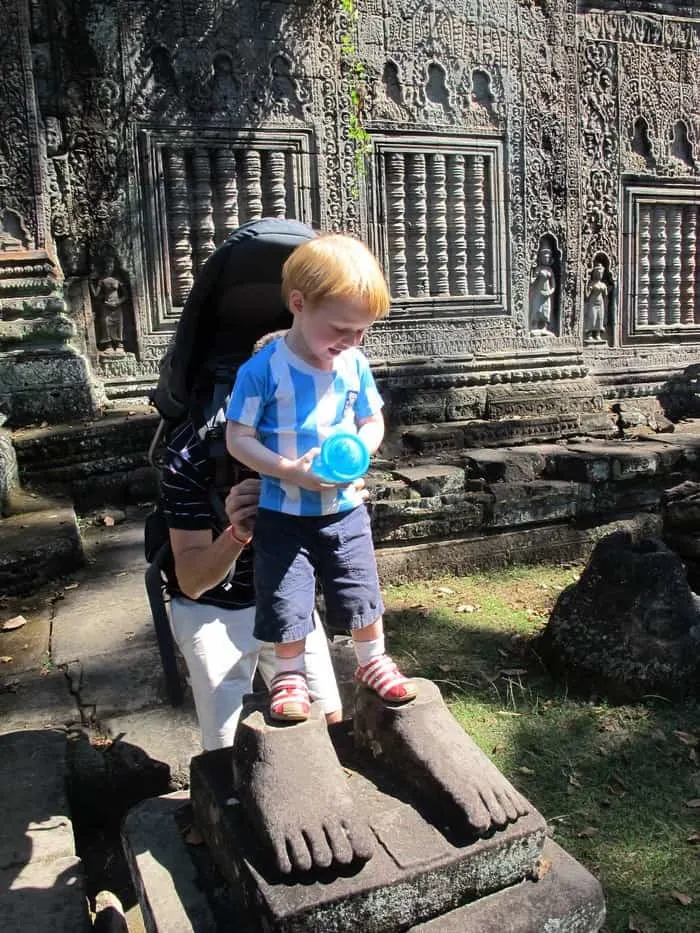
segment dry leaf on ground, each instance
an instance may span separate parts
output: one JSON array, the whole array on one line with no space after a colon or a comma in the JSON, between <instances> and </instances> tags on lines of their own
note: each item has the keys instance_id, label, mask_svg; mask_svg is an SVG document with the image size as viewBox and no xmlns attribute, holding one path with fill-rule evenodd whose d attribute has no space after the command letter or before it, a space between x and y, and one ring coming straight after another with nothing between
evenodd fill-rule
<instances>
[{"instance_id":1,"label":"dry leaf on ground","mask_svg":"<svg viewBox=\"0 0 700 933\"><path fill-rule=\"evenodd\" d=\"M0 656L0 663L10 663L14 660L12 656Z\"/></svg>"},{"instance_id":2,"label":"dry leaf on ground","mask_svg":"<svg viewBox=\"0 0 700 933\"><path fill-rule=\"evenodd\" d=\"M675 890L669 891L669 896L675 900L683 906L690 906L693 902L693 898L687 894Z\"/></svg>"},{"instance_id":3,"label":"dry leaf on ground","mask_svg":"<svg viewBox=\"0 0 700 933\"><path fill-rule=\"evenodd\" d=\"M589 826L576 833L577 838L591 838L599 834L599 829L593 826Z\"/></svg>"},{"instance_id":4,"label":"dry leaf on ground","mask_svg":"<svg viewBox=\"0 0 700 933\"><path fill-rule=\"evenodd\" d=\"M540 880L546 876L552 867L552 863L550 859L540 856L536 862L532 872L532 876L533 880Z\"/></svg>"},{"instance_id":5,"label":"dry leaf on ground","mask_svg":"<svg viewBox=\"0 0 700 933\"><path fill-rule=\"evenodd\" d=\"M700 798L696 798L685 801L685 806L692 809L696 809L700 808Z\"/></svg>"},{"instance_id":6,"label":"dry leaf on ground","mask_svg":"<svg viewBox=\"0 0 700 933\"><path fill-rule=\"evenodd\" d=\"M6 621L0 626L0 630L5 631L10 631L18 629L27 624L27 619L22 615L18 615Z\"/></svg>"},{"instance_id":7,"label":"dry leaf on ground","mask_svg":"<svg viewBox=\"0 0 700 933\"><path fill-rule=\"evenodd\" d=\"M684 744L693 747L697 746L699 741L698 737L690 733L678 730L674 730L673 734Z\"/></svg>"}]
</instances>

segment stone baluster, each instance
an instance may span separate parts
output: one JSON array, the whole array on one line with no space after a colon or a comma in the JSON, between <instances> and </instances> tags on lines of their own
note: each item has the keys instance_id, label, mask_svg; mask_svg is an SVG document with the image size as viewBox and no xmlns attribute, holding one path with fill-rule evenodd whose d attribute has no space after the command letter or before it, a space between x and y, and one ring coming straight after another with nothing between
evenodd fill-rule
<instances>
[{"instance_id":1,"label":"stone baluster","mask_svg":"<svg viewBox=\"0 0 700 933\"><path fill-rule=\"evenodd\" d=\"M183 306L193 283L193 267L189 201L185 160L182 152L171 149L164 149L164 161L169 241L171 261L171 280L172 300L175 307Z\"/></svg>"},{"instance_id":2,"label":"stone baluster","mask_svg":"<svg viewBox=\"0 0 700 933\"><path fill-rule=\"evenodd\" d=\"M214 161L214 171L216 190L215 216L216 236L217 242L221 242L239 226L238 207L237 163L234 150L228 147L223 147L215 150Z\"/></svg>"},{"instance_id":3,"label":"stone baluster","mask_svg":"<svg viewBox=\"0 0 700 933\"><path fill-rule=\"evenodd\" d=\"M448 260L446 171L445 156L439 153L428 155L428 195L429 199L428 220L428 232L430 248L429 274L431 295L449 295L449 264Z\"/></svg>"},{"instance_id":4,"label":"stone baluster","mask_svg":"<svg viewBox=\"0 0 700 933\"><path fill-rule=\"evenodd\" d=\"M469 295L486 295L486 214L485 191L485 172L484 157L480 155L469 155L466 160L466 171L465 186L467 207L471 221L467 235L467 260Z\"/></svg>"},{"instance_id":5,"label":"stone baluster","mask_svg":"<svg viewBox=\"0 0 700 933\"><path fill-rule=\"evenodd\" d=\"M263 211L261 179L261 161L259 151L248 149L243 152L241 187L241 200L244 207L245 221L261 219Z\"/></svg>"},{"instance_id":6,"label":"stone baluster","mask_svg":"<svg viewBox=\"0 0 700 933\"><path fill-rule=\"evenodd\" d=\"M649 323L654 325L666 323L666 269L667 247L667 230L666 207L662 205L657 205L653 207L651 231L650 252L650 282Z\"/></svg>"},{"instance_id":7,"label":"stone baluster","mask_svg":"<svg viewBox=\"0 0 700 933\"><path fill-rule=\"evenodd\" d=\"M392 294L396 297L405 297L409 295L406 264L405 185L404 155L400 153L388 153L385 160L387 196L387 230L388 236L390 281Z\"/></svg>"},{"instance_id":8,"label":"stone baluster","mask_svg":"<svg viewBox=\"0 0 700 933\"><path fill-rule=\"evenodd\" d=\"M691 325L700 322L699 316L696 310L696 301L698 300L697 279L700 273L697 261L697 230L698 210L695 205L686 205L683 210L683 228L684 232L682 258L682 276L681 323Z\"/></svg>"},{"instance_id":9,"label":"stone baluster","mask_svg":"<svg viewBox=\"0 0 700 933\"><path fill-rule=\"evenodd\" d=\"M645 327L649 322L650 259L651 219L651 213L649 205L641 203L639 207L639 235L638 288L636 312L636 325Z\"/></svg>"},{"instance_id":10,"label":"stone baluster","mask_svg":"<svg viewBox=\"0 0 700 933\"><path fill-rule=\"evenodd\" d=\"M426 167L425 156L420 153L413 153L408 156L407 173L407 241L408 251L411 261L412 284L411 293L413 297L423 297L429 295L428 258L426 236L427 231L426 202Z\"/></svg>"},{"instance_id":11,"label":"stone baluster","mask_svg":"<svg viewBox=\"0 0 700 933\"><path fill-rule=\"evenodd\" d=\"M667 323L671 325L678 325L681 321L681 257L683 236L682 235L682 208L676 205L668 208L667 247L666 280L668 301L667 310Z\"/></svg>"},{"instance_id":12,"label":"stone baluster","mask_svg":"<svg viewBox=\"0 0 700 933\"><path fill-rule=\"evenodd\" d=\"M194 152L192 163L193 172L194 216L194 238L196 267L200 269L215 249L215 232L210 154L207 150L197 148Z\"/></svg>"},{"instance_id":13,"label":"stone baluster","mask_svg":"<svg viewBox=\"0 0 700 933\"><path fill-rule=\"evenodd\" d=\"M460 154L453 154L447 156L447 207L451 230L451 235L448 242L449 262L450 295L467 295L466 215L465 210L465 177L464 156Z\"/></svg>"},{"instance_id":14,"label":"stone baluster","mask_svg":"<svg viewBox=\"0 0 700 933\"><path fill-rule=\"evenodd\" d=\"M264 174L265 211L268 216L281 218L286 216L287 211L286 196L286 158L283 152L270 151L266 155L264 162L265 169Z\"/></svg>"},{"instance_id":15,"label":"stone baluster","mask_svg":"<svg viewBox=\"0 0 700 933\"><path fill-rule=\"evenodd\" d=\"M700 325L700 261L698 260L697 245L697 238L696 241L695 266L695 287L694 291L695 303L695 323ZM700 209L696 209L696 218L698 218L698 223L696 226L696 237L697 235L697 226L700 226Z\"/></svg>"}]
</instances>

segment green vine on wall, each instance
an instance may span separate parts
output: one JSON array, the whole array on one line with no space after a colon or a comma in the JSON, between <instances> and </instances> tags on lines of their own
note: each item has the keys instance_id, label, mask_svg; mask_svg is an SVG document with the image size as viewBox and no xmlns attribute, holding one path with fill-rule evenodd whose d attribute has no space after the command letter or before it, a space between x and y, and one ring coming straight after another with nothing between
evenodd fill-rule
<instances>
[{"instance_id":1,"label":"green vine on wall","mask_svg":"<svg viewBox=\"0 0 700 933\"><path fill-rule=\"evenodd\" d=\"M360 60L355 42L355 32L359 15L355 0L340 0L340 6L347 18L348 26L341 36L340 57L347 67L349 86L349 114L348 135L353 144L354 176L351 187L351 192L354 198L358 199L360 182L366 173L367 160L373 149L372 139L364 124L364 117L366 90L366 69L364 63Z\"/></svg>"}]
</instances>

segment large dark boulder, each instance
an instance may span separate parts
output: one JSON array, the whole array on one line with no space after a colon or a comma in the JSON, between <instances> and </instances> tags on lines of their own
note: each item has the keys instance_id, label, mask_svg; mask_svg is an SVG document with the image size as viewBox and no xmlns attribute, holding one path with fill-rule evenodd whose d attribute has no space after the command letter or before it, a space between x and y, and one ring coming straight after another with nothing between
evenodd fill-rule
<instances>
[{"instance_id":1,"label":"large dark boulder","mask_svg":"<svg viewBox=\"0 0 700 933\"><path fill-rule=\"evenodd\" d=\"M565 589L558 599L538 646L539 650L552 666L565 669L578 681L587 682L615 698L628 699L650 694L677 695L698 692L700 677L700 615L697 596L691 591L681 558L658 538L644 538L636 542L628 532L615 532L599 542L578 582Z\"/></svg>"}]
</instances>

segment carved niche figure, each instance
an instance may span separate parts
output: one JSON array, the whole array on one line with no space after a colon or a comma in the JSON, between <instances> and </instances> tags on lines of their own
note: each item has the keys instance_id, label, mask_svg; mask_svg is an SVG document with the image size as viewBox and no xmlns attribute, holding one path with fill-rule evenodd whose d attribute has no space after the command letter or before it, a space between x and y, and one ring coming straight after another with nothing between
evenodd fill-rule
<instances>
[{"instance_id":1,"label":"carved niche figure","mask_svg":"<svg viewBox=\"0 0 700 933\"><path fill-rule=\"evenodd\" d=\"M590 276L585 288L584 297L584 341L589 342L604 342L607 322L607 311L609 286L605 280L605 268L602 262L596 262L591 271Z\"/></svg>"},{"instance_id":2,"label":"carved niche figure","mask_svg":"<svg viewBox=\"0 0 700 933\"><path fill-rule=\"evenodd\" d=\"M402 81L398 66L393 60L387 60L384 65L381 79L374 82L372 90L372 114L374 119L381 120L391 120L395 122L404 122L410 118L409 109L407 105L407 94Z\"/></svg>"},{"instance_id":3,"label":"carved niche figure","mask_svg":"<svg viewBox=\"0 0 700 933\"><path fill-rule=\"evenodd\" d=\"M222 112L230 111L238 99L240 92L240 85L234 73L234 67L232 57L226 52L219 52L214 55L210 80L211 105L215 111Z\"/></svg>"},{"instance_id":4,"label":"carved niche figure","mask_svg":"<svg viewBox=\"0 0 700 933\"><path fill-rule=\"evenodd\" d=\"M71 236L66 236L61 239L58 244L59 259L63 273L66 278L71 278L79 275L84 271L85 263L85 243Z\"/></svg>"},{"instance_id":5,"label":"carved niche figure","mask_svg":"<svg viewBox=\"0 0 700 933\"><path fill-rule=\"evenodd\" d=\"M530 329L532 334L539 335L552 334L552 322L553 298L557 286L555 273L553 267L553 258L552 249L547 245L542 245L538 253L537 264L532 271L530 277Z\"/></svg>"},{"instance_id":6,"label":"carved niche figure","mask_svg":"<svg viewBox=\"0 0 700 933\"><path fill-rule=\"evenodd\" d=\"M4 252L17 251L29 248L30 244L30 238L24 226L23 220L18 213L10 209L6 209L0 216L0 252Z\"/></svg>"},{"instance_id":7,"label":"carved niche figure","mask_svg":"<svg viewBox=\"0 0 700 933\"><path fill-rule=\"evenodd\" d=\"M126 283L116 275L116 263L113 256L109 255L104 258L102 275L95 267L89 278L89 285L92 298L95 321L95 330L97 346L100 353L106 355L121 355L125 353L123 342L124 326L124 306L128 299L128 291Z\"/></svg>"},{"instance_id":8,"label":"carved niche figure","mask_svg":"<svg viewBox=\"0 0 700 933\"><path fill-rule=\"evenodd\" d=\"M117 110L120 94L119 86L112 79L104 79L99 81L94 89L94 115L100 125L107 127L113 126L118 116Z\"/></svg>"},{"instance_id":9,"label":"carved niche figure","mask_svg":"<svg viewBox=\"0 0 700 933\"><path fill-rule=\"evenodd\" d=\"M298 82L293 74L292 65L288 58L281 54L277 54L273 59L270 65L270 82L269 89L273 110L278 115L289 115L302 118L302 92Z\"/></svg>"},{"instance_id":10,"label":"carved niche figure","mask_svg":"<svg viewBox=\"0 0 700 933\"><path fill-rule=\"evenodd\" d=\"M47 156L52 157L58 155L63 145L63 135L61 125L59 119L55 117L47 117L45 120L45 132Z\"/></svg>"},{"instance_id":11,"label":"carved niche figure","mask_svg":"<svg viewBox=\"0 0 700 933\"><path fill-rule=\"evenodd\" d=\"M35 89L40 111L43 113L50 112L54 105L54 100L53 85L50 62L47 54L43 50L37 49L32 50L32 63Z\"/></svg>"},{"instance_id":12,"label":"carved niche figure","mask_svg":"<svg viewBox=\"0 0 700 933\"><path fill-rule=\"evenodd\" d=\"M672 162L674 162L681 172L695 171L696 165L693 153L693 148L689 136L688 127L683 120L678 120L674 124L670 131L669 138L670 141L669 150Z\"/></svg>"},{"instance_id":13,"label":"carved niche figure","mask_svg":"<svg viewBox=\"0 0 700 933\"><path fill-rule=\"evenodd\" d=\"M151 62L151 75L155 91L178 91L177 81L170 52L166 46L159 44L152 47L150 52Z\"/></svg>"}]
</instances>

